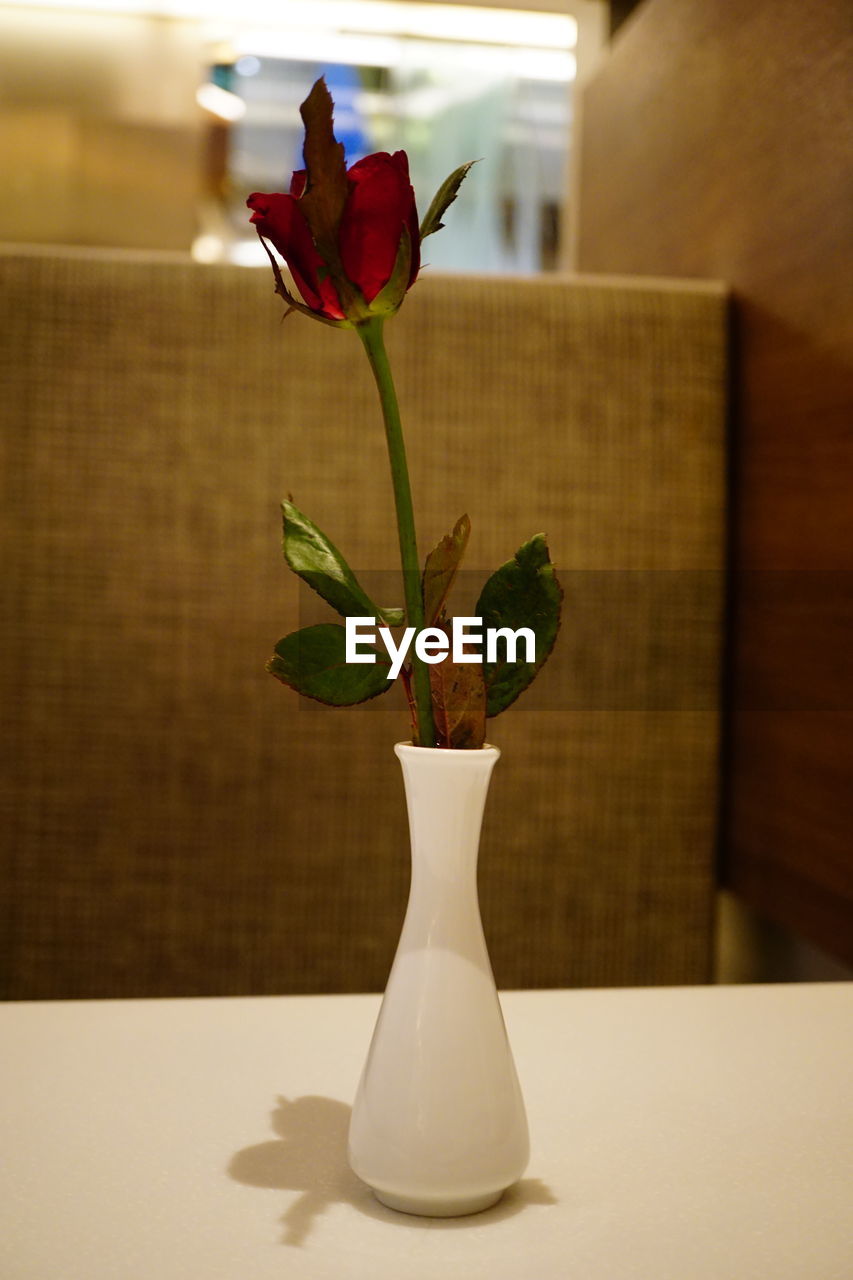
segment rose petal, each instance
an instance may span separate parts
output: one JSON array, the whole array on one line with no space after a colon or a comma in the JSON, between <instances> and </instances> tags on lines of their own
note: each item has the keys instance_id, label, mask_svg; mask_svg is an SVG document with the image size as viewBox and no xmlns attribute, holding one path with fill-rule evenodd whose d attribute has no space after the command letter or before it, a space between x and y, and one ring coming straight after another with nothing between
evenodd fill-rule
<instances>
[{"instance_id":1,"label":"rose petal","mask_svg":"<svg viewBox=\"0 0 853 1280\"><path fill-rule=\"evenodd\" d=\"M246 202L253 212L251 220L262 236L270 241L287 264L301 295L308 306L331 318L340 319L343 315L337 294L330 279L321 277L322 260L314 245L308 226L295 198L289 194L275 194L253 193Z\"/></svg>"},{"instance_id":2,"label":"rose petal","mask_svg":"<svg viewBox=\"0 0 853 1280\"><path fill-rule=\"evenodd\" d=\"M349 194L339 230L339 244L342 261L347 277L360 288L367 302L371 302L385 285L392 274L404 225L408 227L412 238L412 266L410 284L417 274L419 247L414 193L408 178L408 165L405 153L399 152L392 156L387 153L375 153L360 160L348 170Z\"/></svg>"}]
</instances>

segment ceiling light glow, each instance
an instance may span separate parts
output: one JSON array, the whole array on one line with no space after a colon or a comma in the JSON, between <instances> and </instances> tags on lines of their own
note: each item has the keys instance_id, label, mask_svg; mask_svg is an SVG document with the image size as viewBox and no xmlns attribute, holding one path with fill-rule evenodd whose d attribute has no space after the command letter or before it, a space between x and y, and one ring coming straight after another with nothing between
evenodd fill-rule
<instances>
[{"instance_id":1,"label":"ceiling light glow","mask_svg":"<svg viewBox=\"0 0 853 1280\"><path fill-rule=\"evenodd\" d=\"M577 44L577 22L573 16L562 13L482 7L475 5L422 3L417 0L290 0L285 6L278 0L243 0L236 13L233 0L15 0L19 7L77 10L206 21L221 20L237 28L244 23L317 32L432 39L537 49L570 50Z\"/></svg>"}]
</instances>

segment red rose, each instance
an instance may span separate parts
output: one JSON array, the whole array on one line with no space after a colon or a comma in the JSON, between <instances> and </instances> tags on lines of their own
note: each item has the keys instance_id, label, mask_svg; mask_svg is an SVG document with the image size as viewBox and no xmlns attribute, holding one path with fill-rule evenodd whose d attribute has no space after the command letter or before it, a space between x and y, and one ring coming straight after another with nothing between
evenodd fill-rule
<instances>
[{"instance_id":1,"label":"red rose","mask_svg":"<svg viewBox=\"0 0 853 1280\"><path fill-rule=\"evenodd\" d=\"M404 275L390 297L378 309L387 313L396 310L418 273L420 240L414 192L410 182L406 152L398 151L392 155L383 152L367 156L346 170L346 190L341 215L335 226L332 245L321 253L301 205L306 189L306 171L293 173L289 194L252 194L246 203L253 211L251 220L261 237L271 242L288 266L307 307L317 315L330 320L360 320L371 314L371 306L395 274L395 266L403 265ZM356 289L354 295L345 288L347 282Z\"/></svg>"}]
</instances>

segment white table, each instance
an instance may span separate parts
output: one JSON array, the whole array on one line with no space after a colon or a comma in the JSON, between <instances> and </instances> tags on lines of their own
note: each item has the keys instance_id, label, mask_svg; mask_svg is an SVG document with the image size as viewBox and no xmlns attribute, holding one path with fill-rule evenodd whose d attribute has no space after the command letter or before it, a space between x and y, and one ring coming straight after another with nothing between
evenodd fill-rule
<instances>
[{"instance_id":1,"label":"white table","mask_svg":"<svg viewBox=\"0 0 853 1280\"><path fill-rule=\"evenodd\" d=\"M469 1219L429 1220L399 1215L378 1205L345 1166L347 1115L379 1003L374 996L10 1004L0 1007L0 1082L3 1122L0 1186L0 1276L8 1280L616 1280L851 1280L853 1266L853 983L789 986L515 993L501 997L531 1120L532 1159L524 1182L495 1209Z\"/></svg>"}]
</instances>

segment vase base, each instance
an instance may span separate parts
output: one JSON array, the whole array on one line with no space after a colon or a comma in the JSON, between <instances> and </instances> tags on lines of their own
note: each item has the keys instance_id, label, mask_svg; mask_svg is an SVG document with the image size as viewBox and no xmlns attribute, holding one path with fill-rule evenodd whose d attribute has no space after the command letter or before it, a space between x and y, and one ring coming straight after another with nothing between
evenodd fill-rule
<instances>
[{"instance_id":1,"label":"vase base","mask_svg":"<svg viewBox=\"0 0 853 1280\"><path fill-rule=\"evenodd\" d=\"M505 1188L479 1196L463 1197L434 1198L400 1195L372 1188L375 1198L387 1207L399 1212L417 1216L442 1218L463 1216L477 1214L495 1205L502 1198Z\"/></svg>"}]
</instances>

